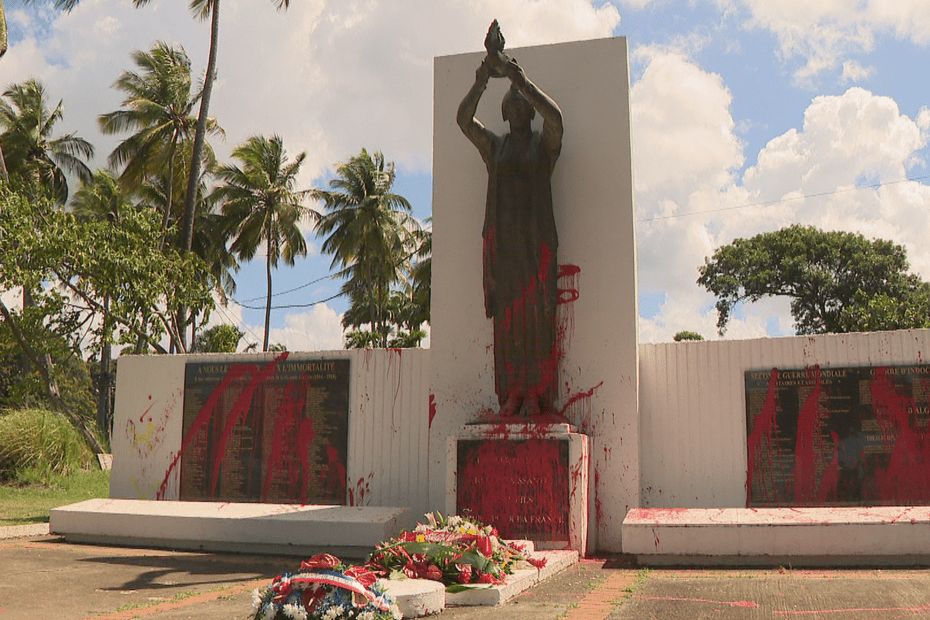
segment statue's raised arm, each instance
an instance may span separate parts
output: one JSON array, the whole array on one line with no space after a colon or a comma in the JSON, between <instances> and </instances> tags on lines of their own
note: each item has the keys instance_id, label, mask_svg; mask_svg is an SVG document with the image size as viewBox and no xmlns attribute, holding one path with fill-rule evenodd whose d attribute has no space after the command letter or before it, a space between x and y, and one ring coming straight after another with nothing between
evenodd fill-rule
<instances>
[{"instance_id":1,"label":"statue's raised arm","mask_svg":"<svg viewBox=\"0 0 930 620\"><path fill-rule=\"evenodd\" d=\"M466 137L475 145L486 165L488 176L482 250L485 315L493 321L494 343L495 388L502 416L532 416L557 413L555 405L558 389L558 344L556 336L557 276L557 256L558 240L552 203L551 176L561 150L563 130L562 114L555 102L527 77L522 67L504 53L504 39L495 20L484 43L488 53L477 70L475 80L458 108L457 123ZM509 79L511 85L501 104L502 115L510 130L499 136L487 129L474 115L491 77ZM532 130L532 121L538 112L544 123L541 132Z\"/></svg>"},{"instance_id":2,"label":"statue's raised arm","mask_svg":"<svg viewBox=\"0 0 930 620\"><path fill-rule=\"evenodd\" d=\"M475 81L460 104L457 114L457 123L464 134L478 149L483 159L487 162L496 136L483 125L475 116L477 107L491 77L505 77L511 80L511 92L506 96L502 105L503 120L513 122L506 109L508 101L518 93L529 103L534 112L530 116L531 121L534 113L538 112L543 119L542 139L553 165L558 157L561 147L563 128L561 111L555 101L527 77L525 71L515 60L504 53L504 38L500 30L497 20L493 20L485 40L486 56L476 71Z\"/></svg>"}]
</instances>

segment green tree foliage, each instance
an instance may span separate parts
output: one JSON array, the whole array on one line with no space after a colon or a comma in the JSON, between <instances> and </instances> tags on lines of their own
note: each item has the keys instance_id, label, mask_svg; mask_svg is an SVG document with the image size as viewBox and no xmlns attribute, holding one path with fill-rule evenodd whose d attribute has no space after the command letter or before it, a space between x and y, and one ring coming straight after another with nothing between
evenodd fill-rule
<instances>
[{"instance_id":1,"label":"green tree foliage","mask_svg":"<svg viewBox=\"0 0 930 620\"><path fill-rule=\"evenodd\" d=\"M404 197L392 192L395 175L394 164L386 162L381 152L370 153L365 149L337 167L336 177L330 181L328 190L316 189L313 194L324 203L325 211L316 226L317 235L323 237L322 251L333 256L331 267L340 269L347 279L341 291L350 296L352 307L347 326L357 326L367 322L370 344L380 347L388 346L391 332L390 309L393 288L399 285L411 285L408 279L412 257L423 248L424 236L418 234L420 227L411 214L411 205ZM350 347L361 341L357 336L348 341Z\"/></svg>"},{"instance_id":2,"label":"green tree foliage","mask_svg":"<svg viewBox=\"0 0 930 620\"><path fill-rule=\"evenodd\" d=\"M193 351L200 353L235 353L244 333L235 326L228 324L220 324L212 327L204 331L197 339Z\"/></svg>"},{"instance_id":3,"label":"green tree foliage","mask_svg":"<svg viewBox=\"0 0 930 620\"><path fill-rule=\"evenodd\" d=\"M930 285L910 273L905 248L885 240L870 240L861 235L846 232L824 231L808 226L794 225L780 230L734 241L717 249L701 268L698 282L717 297L718 329L723 333L735 305L743 301L756 301L767 296L785 296L791 298L791 310L798 334L830 333L930 326Z\"/></svg>"},{"instance_id":4,"label":"green tree foliage","mask_svg":"<svg viewBox=\"0 0 930 620\"><path fill-rule=\"evenodd\" d=\"M71 209L80 222L107 222L112 226L119 226L122 215L135 208L120 187L116 179L110 171L99 170L94 173L92 181L83 185L76 193L71 202ZM112 348L114 325L109 310L110 301L109 294L104 293L100 319L99 364L94 376L94 388L97 393L97 427L102 436L108 436L111 425L111 389L113 385Z\"/></svg>"},{"instance_id":5,"label":"green tree foliage","mask_svg":"<svg viewBox=\"0 0 930 620\"><path fill-rule=\"evenodd\" d=\"M683 330L676 333L673 338L674 342L689 341L703 341L704 339L702 335L696 332L687 330Z\"/></svg>"},{"instance_id":6,"label":"green tree foliage","mask_svg":"<svg viewBox=\"0 0 930 620\"><path fill-rule=\"evenodd\" d=\"M263 345L263 351L268 351L272 294L272 271L281 259L288 265L293 265L297 256L306 256L307 245L298 224L304 216L314 217L315 213L302 204L308 192L296 190L297 175L307 154L301 152L293 160L289 160L280 137L253 136L234 150L233 157L241 161L241 166L229 165L220 167L216 174L222 185L213 193L221 203L226 229L232 231L233 240L230 249L241 260L251 260L259 248L264 244L266 268L266 302Z\"/></svg>"},{"instance_id":7,"label":"green tree foliage","mask_svg":"<svg viewBox=\"0 0 930 620\"><path fill-rule=\"evenodd\" d=\"M177 331L173 319L181 305L200 310L211 307L212 301L203 263L194 256L181 257L175 250L161 251L158 246L161 230L158 215L146 209L127 208L119 213L119 220L79 218L75 213L57 209L47 202L29 200L0 187L0 291L22 286L34 291L34 304L18 313L0 302L0 317L45 384L49 400L55 409L73 415L64 403L55 376L54 353L46 343L53 338L44 336L50 333L64 340L75 355L85 345L84 334L88 334L93 348L108 340L107 330L113 327L117 341L127 343L139 337L155 350L165 352L159 341L164 333ZM85 432L85 438L95 451L101 451L91 435ZM100 320L105 312L107 321Z\"/></svg>"},{"instance_id":8,"label":"green tree foliage","mask_svg":"<svg viewBox=\"0 0 930 620\"><path fill-rule=\"evenodd\" d=\"M50 109L43 85L34 79L10 86L0 99L0 148L4 154L6 167L13 185L33 196L50 196L62 205L67 201L69 191L65 173L72 173L84 182L93 176L85 161L93 156L94 150L91 144L73 133L53 138L55 125L63 118L63 105L60 100L55 107Z\"/></svg>"},{"instance_id":9,"label":"green tree foliage","mask_svg":"<svg viewBox=\"0 0 930 620\"><path fill-rule=\"evenodd\" d=\"M121 109L99 116L99 124L104 134L131 133L110 154L108 163L116 169L122 168L121 181L124 187L137 190L146 179L153 177L160 179L165 190L163 210L163 226L166 230L173 212L178 146L190 144L197 121L191 112L200 95L192 93L190 62L184 49L159 42L149 52L137 51L131 55L139 70L123 72L113 85L125 94ZM214 119L207 119L207 128L214 133L222 132Z\"/></svg>"},{"instance_id":10,"label":"green tree foliage","mask_svg":"<svg viewBox=\"0 0 930 620\"><path fill-rule=\"evenodd\" d=\"M380 324L381 331L370 331L373 323L367 296L361 299L350 296L350 306L342 318L343 327L349 330L345 334L344 343L347 348L375 348L379 347L408 348L419 346L426 333L421 327L423 322L422 307L407 291L394 290L389 292L387 301L378 300L377 305L384 310L384 319ZM360 329L365 325L369 329Z\"/></svg>"}]
</instances>

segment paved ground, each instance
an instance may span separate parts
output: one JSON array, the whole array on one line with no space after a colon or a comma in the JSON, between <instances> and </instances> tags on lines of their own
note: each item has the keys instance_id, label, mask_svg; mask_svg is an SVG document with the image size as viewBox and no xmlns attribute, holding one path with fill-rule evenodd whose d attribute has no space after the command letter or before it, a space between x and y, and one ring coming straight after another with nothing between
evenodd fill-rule
<instances>
[{"instance_id":1,"label":"paved ground","mask_svg":"<svg viewBox=\"0 0 930 620\"><path fill-rule=\"evenodd\" d=\"M441 617L459 620L504 618L508 620L551 620L660 619L664 620L798 618L857 620L881 618L930 618L930 570L672 570L664 569L640 570L618 561L587 560L529 591L502 608L449 609ZM14 532L0 528L0 620L29 619L84 619L129 620L133 618L155 618L212 620L247 619L251 590L300 560L294 558L157 551L65 544L55 537L26 532L32 538L6 538Z\"/></svg>"}]
</instances>

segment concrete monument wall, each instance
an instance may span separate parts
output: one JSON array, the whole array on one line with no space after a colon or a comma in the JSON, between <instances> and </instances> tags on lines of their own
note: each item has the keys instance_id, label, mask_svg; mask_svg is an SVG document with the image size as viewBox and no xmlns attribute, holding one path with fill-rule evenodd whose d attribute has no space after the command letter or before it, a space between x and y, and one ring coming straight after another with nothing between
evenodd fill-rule
<instances>
[{"instance_id":1,"label":"concrete monument wall","mask_svg":"<svg viewBox=\"0 0 930 620\"><path fill-rule=\"evenodd\" d=\"M563 148L552 178L553 204L559 239L559 312L563 336L558 405L579 430L592 435L591 494L591 535L598 550L621 551L620 524L628 508L639 506L637 315L636 271L631 164L628 59L626 39L616 38L507 50L525 70L528 77L557 102L564 116ZM482 279L482 234L488 174L478 153L456 125L456 109L471 85L484 52L437 58L434 65L433 228L434 239L431 329L432 401L435 407L430 446L430 504L443 507L446 479L446 437L485 412L498 410L493 378L492 323L484 314ZM499 106L510 81L492 78L475 116L498 135L506 131Z\"/></svg>"},{"instance_id":2,"label":"concrete monument wall","mask_svg":"<svg viewBox=\"0 0 930 620\"><path fill-rule=\"evenodd\" d=\"M644 507L722 508L747 506L747 432L745 372L751 370L767 371L773 368L829 368L926 364L930 353L930 330L905 330L886 332L842 334L746 340L645 344L640 347L640 378L642 497Z\"/></svg>"},{"instance_id":3,"label":"concrete monument wall","mask_svg":"<svg viewBox=\"0 0 930 620\"><path fill-rule=\"evenodd\" d=\"M429 351L415 350L364 350L292 353L287 360L345 359L350 360L348 438L346 472L346 504L410 507L415 515L427 511L429 406L428 401ZM125 499L156 499L164 483L161 499L179 499L180 466L171 467L181 447L186 363L233 362L267 365L275 358L273 354L239 355L127 356L119 359L112 449L114 453L110 497Z\"/></svg>"}]
</instances>

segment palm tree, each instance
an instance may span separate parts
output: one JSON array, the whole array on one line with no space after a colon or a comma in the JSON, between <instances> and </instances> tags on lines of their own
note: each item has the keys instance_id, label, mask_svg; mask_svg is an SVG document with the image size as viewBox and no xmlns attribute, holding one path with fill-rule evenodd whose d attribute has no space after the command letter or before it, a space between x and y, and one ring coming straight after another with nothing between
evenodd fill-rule
<instances>
[{"instance_id":1,"label":"palm tree","mask_svg":"<svg viewBox=\"0 0 930 620\"><path fill-rule=\"evenodd\" d=\"M146 178L154 173L161 174L165 171L167 179L175 179L177 147L193 135L196 119L190 113L199 96L191 94L190 62L185 51L159 41L149 52L137 51L131 56L141 72L125 71L113 85L126 94L120 110L100 115L98 120L103 133L110 134L135 131L116 147L109 157L109 164L116 169L124 165L120 180L124 187L137 190ZM167 224L173 210L174 182L165 184L167 194L163 209L163 228L167 228ZM208 129L218 133L222 131L213 119L208 119Z\"/></svg>"},{"instance_id":2,"label":"palm tree","mask_svg":"<svg viewBox=\"0 0 930 620\"><path fill-rule=\"evenodd\" d=\"M219 168L216 175L222 184L215 192L216 198L221 201L225 225L234 238L230 250L241 260L252 260L260 244L265 243L267 287L263 345L263 351L268 351L272 292L272 268L277 266L279 259L283 259L286 264L293 265L296 257L307 255L306 241L298 226L303 215L316 217L316 213L302 205L309 191L295 191L296 177L307 153L302 152L289 162L281 137L276 135L269 139L262 136L253 136L233 151L233 157L241 162L242 166L229 165Z\"/></svg>"},{"instance_id":3,"label":"palm tree","mask_svg":"<svg viewBox=\"0 0 930 620\"><path fill-rule=\"evenodd\" d=\"M45 191L62 205L67 201L68 187L65 173L72 173L82 181L89 181L93 175L84 160L93 156L94 148L89 142L72 133L56 138L52 137L54 126L63 118L63 106L61 100L53 109L49 110L44 87L37 80L28 80L7 89L0 100L0 147L5 155L6 165L11 178L33 189Z\"/></svg>"},{"instance_id":4,"label":"palm tree","mask_svg":"<svg viewBox=\"0 0 930 620\"><path fill-rule=\"evenodd\" d=\"M220 0L191 0L190 7L193 14L204 21L209 15L211 20L210 43L208 60L200 104L191 160L192 162L185 199L182 223L182 248L188 251L192 248L197 185L200 172L201 155L204 148L212 89L216 72L216 65L219 31L219 16ZM289 8L290 0L272 0L278 10ZM151 0L133 0L137 5L146 4Z\"/></svg>"},{"instance_id":5,"label":"palm tree","mask_svg":"<svg viewBox=\"0 0 930 620\"><path fill-rule=\"evenodd\" d=\"M325 210L316 227L317 236L325 236L321 251L333 255L331 267L345 270L349 277L342 290L355 299L364 299L367 304L372 333L380 335L380 346L387 346L386 321L388 317L386 305L392 285L402 280L415 246L415 231L420 229L412 215L410 203L403 197L391 191L395 177L394 163L386 163L380 151L370 155L364 148L360 154L339 165L336 177L329 182L329 190L315 189L314 196L324 202Z\"/></svg>"},{"instance_id":6,"label":"palm tree","mask_svg":"<svg viewBox=\"0 0 930 620\"><path fill-rule=\"evenodd\" d=\"M214 153L208 144L204 152L204 168L198 188L198 198L196 214L196 226L192 251L206 263L212 279L212 286L223 305L235 291L233 273L238 271L239 264L235 257L228 249L229 231L224 227L216 195L207 191L207 178L215 172L217 166ZM137 192L140 204L170 216L163 220L163 232L161 247L169 243L177 247L178 233L177 226L181 205L173 203L169 213L168 206L169 194L176 195L184 189L189 168L190 142L189 138L179 144L173 182L169 183L167 175L149 176ZM196 331L196 317L177 317L178 331L182 331L188 319L193 323L190 346L183 346L187 350L192 350Z\"/></svg>"}]
</instances>

